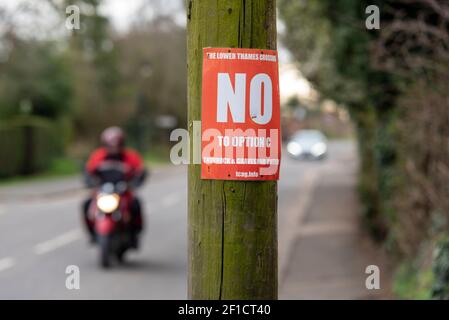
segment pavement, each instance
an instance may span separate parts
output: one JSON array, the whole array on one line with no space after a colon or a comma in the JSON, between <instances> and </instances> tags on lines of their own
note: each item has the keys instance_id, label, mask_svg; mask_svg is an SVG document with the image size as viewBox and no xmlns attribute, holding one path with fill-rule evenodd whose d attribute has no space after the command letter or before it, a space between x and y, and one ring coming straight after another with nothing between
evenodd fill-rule
<instances>
[{"instance_id":1,"label":"pavement","mask_svg":"<svg viewBox=\"0 0 449 320\"><path fill-rule=\"evenodd\" d=\"M81 226L79 207L86 194L79 177L0 186L0 299L187 299L187 183L185 166L167 166L154 169L150 180L139 193L144 203L147 228L143 238L141 251L129 254L126 264L104 271L98 267L96 248L88 245L86 236ZM357 199L354 192L356 165L357 161L354 145L351 141L339 141L330 143L329 159L317 162L297 161L291 159L284 153L278 190L279 262L280 280L279 293L281 299L326 298L385 298L385 290L366 290L365 285L365 266L372 264L378 264L382 271L387 270L382 256L361 230L358 217ZM67 290L66 285L66 269L73 265L80 269L80 290ZM382 287L388 288L387 277L382 274Z\"/></svg>"},{"instance_id":2,"label":"pavement","mask_svg":"<svg viewBox=\"0 0 449 320\"><path fill-rule=\"evenodd\" d=\"M384 252L374 245L362 226L360 216L360 209L356 192L357 170L357 162L356 151L353 145L345 143L333 144L333 153L330 160L322 167L314 171L313 186L309 186L308 202L301 210L297 211L296 220L291 223L290 248L281 278L279 299L386 299L391 298L391 273ZM367 277L371 275L371 271L367 271L367 267L373 265L379 268L379 280L380 288L368 289L366 285Z\"/></svg>"}]
</instances>

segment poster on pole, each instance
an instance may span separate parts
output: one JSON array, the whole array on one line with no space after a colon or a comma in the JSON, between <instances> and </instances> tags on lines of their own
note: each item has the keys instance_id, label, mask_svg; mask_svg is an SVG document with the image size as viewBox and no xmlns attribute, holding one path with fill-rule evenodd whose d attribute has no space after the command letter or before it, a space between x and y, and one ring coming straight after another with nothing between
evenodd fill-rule
<instances>
[{"instance_id":1,"label":"poster on pole","mask_svg":"<svg viewBox=\"0 0 449 320\"><path fill-rule=\"evenodd\" d=\"M238 180L278 180L281 154L280 110L279 89L278 58L277 51L258 49L224 48L203 48L203 55L201 145L201 179Z\"/></svg>"}]
</instances>

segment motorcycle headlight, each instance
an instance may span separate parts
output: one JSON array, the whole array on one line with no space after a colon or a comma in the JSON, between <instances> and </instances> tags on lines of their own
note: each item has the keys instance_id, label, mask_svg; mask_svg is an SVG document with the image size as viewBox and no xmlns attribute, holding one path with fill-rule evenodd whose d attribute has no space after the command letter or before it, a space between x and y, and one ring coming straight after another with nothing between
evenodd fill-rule
<instances>
[{"instance_id":1,"label":"motorcycle headlight","mask_svg":"<svg viewBox=\"0 0 449 320\"><path fill-rule=\"evenodd\" d=\"M97 198L97 206L102 212L107 213L111 213L115 211L119 206L119 196L116 194L100 194Z\"/></svg>"}]
</instances>

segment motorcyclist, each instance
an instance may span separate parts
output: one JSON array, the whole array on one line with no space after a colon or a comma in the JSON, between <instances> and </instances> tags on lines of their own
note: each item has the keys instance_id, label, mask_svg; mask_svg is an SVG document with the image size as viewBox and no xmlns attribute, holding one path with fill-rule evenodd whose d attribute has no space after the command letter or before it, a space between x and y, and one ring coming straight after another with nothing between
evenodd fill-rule
<instances>
[{"instance_id":1,"label":"motorcyclist","mask_svg":"<svg viewBox=\"0 0 449 320\"><path fill-rule=\"evenodd\" d=\"M86 184L91 187L102 183L100 173L102 167L113 165L119 165L124 169L126 180L137 185L142 184L147 174L142 157L135 151L125 147L125 135L122 129L118 127L110 127L103 131L101 138L102 146L93 152L90 156L86 164L85 171ZM131 217L130 226L132 246L137 248L137 242L138 234L143 230L143 221L141 204L138 198L134 195L129 194ZM86 226L89 233L91 242L95 242L95 236L93 220L89 213L89 209L92 202L92 196L87 199L83 205L83 215Z\"/></svg>"}]
</instances>

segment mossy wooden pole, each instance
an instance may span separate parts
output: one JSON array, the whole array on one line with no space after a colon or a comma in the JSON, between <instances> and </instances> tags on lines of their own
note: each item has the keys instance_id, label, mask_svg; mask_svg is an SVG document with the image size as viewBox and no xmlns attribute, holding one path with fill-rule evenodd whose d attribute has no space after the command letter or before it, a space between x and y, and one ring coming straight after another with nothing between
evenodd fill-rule
<instances>
[{"instance_id":1,"label":"mossy wooden pole","mask_svg":"<svg viewBox=\"0 0 449 320\"><path fill-rule=\"evenodd\" d=\"M277 182L255 182L200 180L200 164L190 164L188 173L189 249L189 262L188 295L190 299L277 299ZM190 137L193 137L193 121L201 121L202 48L207 47L230 47L276 49L276 11L275 0L186 0L188 27L188 113Z\"/></svg>"}]
</instances>

